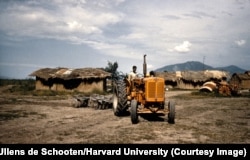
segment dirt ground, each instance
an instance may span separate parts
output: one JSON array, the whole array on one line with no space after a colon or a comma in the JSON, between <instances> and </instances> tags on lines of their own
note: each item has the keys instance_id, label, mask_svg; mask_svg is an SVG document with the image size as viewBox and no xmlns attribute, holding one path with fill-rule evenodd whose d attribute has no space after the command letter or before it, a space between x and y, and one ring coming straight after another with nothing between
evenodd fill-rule
<instances>
[{"instance_id":1,"label":"dirt ground","mask_svg":"<svg viewBox=\"0 0 250 160\"><path fill-rule=\"evenodd\" d=\"M166 96L167 100L173 100L176 104L176 115L175 124L170 124L164 120L164 117L140 116L138 124L132 124L129 115L121 117L114 116L112 109L97 110L90 107L86 107L76 108L72 107L72 96L41 96L19 95L0 93L0 143L5 144L49 144L54 143L58 144L71 143L128 143L166 144L205 143L250 143L250 98L246 97L224 97L196 96L192 95L190 91L167 91Z\"/></svg>"}]
</instances>

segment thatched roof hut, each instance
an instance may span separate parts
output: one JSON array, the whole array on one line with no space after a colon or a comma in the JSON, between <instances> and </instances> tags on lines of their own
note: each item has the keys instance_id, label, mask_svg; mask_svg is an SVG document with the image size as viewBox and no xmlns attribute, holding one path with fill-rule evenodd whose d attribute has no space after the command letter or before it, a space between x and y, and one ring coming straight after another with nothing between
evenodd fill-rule
<instances>
[{"instance_id":1,"label":"thatched roof hut","mask_svg":"<svg viewBox=\"0 0 250 160\"><path fill-rule=\"evenodd\" d=\"M173 81L173 82L177 81L178 77L177 77L175 72L155 72L155 76L164 78L166 82L167 81Z\"/></svg>"},{"instance_id":2,"label":"thatched roof hut","mask_svg":"<svg viewBox=\"0 0 250 160\"><path fill-rule=\"evenodd\" d=\"M36 78L36 89L39 90L50 90L71 91L75 90L83 92L90 92L96 89L101 91L105 90L106 86L106 78L110 77L110 73L107 72L102 69L94 68L82 68L78 69L60 68L44 68L33 72L28 76L35 76Z\"/></svg>"},{"instance_id":3,"label":"thatched roof hut","mask_svg":"<svg viewBox=\"0 0 250 160\"><path fill-rule=\"evenodd\" d=\"M208 81L212 79L216 80L227 79L229 78L229 74L228 72L213 70L206 70L204 71L184 71L181 73L182 77L182 79L184 79L188 81L199 82L204 82Z\"/></svg>"},{"instance_id":4,"label":"thatched roof hut","mask_svg":"<svg viewBox=\"0 0 250 160\"><path fill-rule=\"evenodd\" d=\"M167 72L157 72L156 75L160 77L162 77L166 80L170 80L175 81L182 79L186 80L187 81L192 81L197 82L199 81L204 82L213 79L217 79L219 80L225 78L227 79L230 76L228 72L213 70L206 70L204 71L185 71Z\"/></svg>"},{"instance_id":5,"label":"thatched roof hut","mask_svg":"<svg viewBox=\"0 0 250 160\"><path fill-rule=\"evenodd\" d=\"M110 76L110 73L107 72L101 69L95 68L82 68L78 69L60 68L42 68L44 69L40 69L30 74L30 76L34 76L42 78L46 80L50 78L58 78L67 80L68 79L81 79L100 78L106 78Z\"/></svg>"},{"instance_id":6,"label":"thatched roof hut","mask_svg":"<svg viewBox=\"0 0 250 160\"><path fill-rule=\"evenodd\" d=\"M250 71L246 71L245 73L234 73L231 78L229 82L231 85L235 86L239 89L250 89Z\"/></svg>"},{"instance_id":7,"label":"thatched roof hut","mask_svg":"<svg viewBox=\"0 0 250 160\"><path fill-rule=\"evenodd\" d=\"M165 81L166 85L170 85L175 88L188 89L199 89L202 85L204 83L211 80L220 80L224 79L224 80L229 78L230 74L227 72L215 70L207 70L203 71L185 71L167 72L157 72L156 75L165 79Z\"/></svg>"}]
</instances>

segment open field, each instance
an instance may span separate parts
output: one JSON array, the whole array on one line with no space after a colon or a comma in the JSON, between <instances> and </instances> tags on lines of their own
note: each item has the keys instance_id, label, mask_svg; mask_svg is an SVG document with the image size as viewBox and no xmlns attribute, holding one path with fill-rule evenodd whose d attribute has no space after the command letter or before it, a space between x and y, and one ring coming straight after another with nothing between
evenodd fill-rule
<instances>
[{"instance_id":1,"label":"open field","mask_svg":"<svg viewBox=\"0 0 250 160\"><path fill-rule=\"evenodd\" d=\"M140 122L136 125L131 124L130 116L116 117L113 113L112 109L98 110L90 107L72 108L72 95L48 96L36 96L29 94L18 94L6 93L6 88L0 88L0 143L9 144L38 144L43 143L47 144L54 143L60 144L65 143L152 143L162 143L166 144L171 143L226 143L250 143L250 97L217 97L194 94L190 91L167 91L166 96L167 100L173 100L176 104L176 117L175 124L170 124L161 117L155 117L149 116L139 117Z\"/></svg>"}]
</instances>

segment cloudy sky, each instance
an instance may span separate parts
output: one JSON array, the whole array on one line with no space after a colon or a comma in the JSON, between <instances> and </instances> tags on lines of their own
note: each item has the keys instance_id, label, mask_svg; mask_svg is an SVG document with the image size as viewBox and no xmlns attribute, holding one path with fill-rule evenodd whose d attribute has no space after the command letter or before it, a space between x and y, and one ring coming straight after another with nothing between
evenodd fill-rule
<instances>
[{"instance_id":1,"label":"cloudy sky","mask_svg":"<svg viewBox=\"0 0 250 160\"><path fill-rule=\"evenodd\" d=\"M168 65L190 61L199 61L211 66L216 67L231 65L236 65L244 69L250 69L250 0L131 0L15 0L0 0L0 76L4 76L13 78L27 78L30 73L38 69L48 67L64 67L73 68L96 67L106 67L108 62L118 62L119 67L118 70L126 73L131 70L132 65L138 65L138 72L142 72L143 55L147 53L147 58L148 70L153 70Z\"/></svg>"}]
</instances>

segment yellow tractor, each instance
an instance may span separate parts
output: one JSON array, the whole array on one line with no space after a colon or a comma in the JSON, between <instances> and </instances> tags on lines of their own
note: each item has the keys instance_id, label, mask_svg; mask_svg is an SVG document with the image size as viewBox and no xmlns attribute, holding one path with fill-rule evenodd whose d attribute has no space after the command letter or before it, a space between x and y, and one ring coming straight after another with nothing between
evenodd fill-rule
<instances>
[{"instance_id":1,"label":"yellow tractor","mask_svg":"<svg viewBox=\"0 0 250 160\"><path fill-rule=\"evenodd\" d=\"M127 76L123 76L115 81L113 91L113 109L114 115L119 116L123 114L127 111L131 112L130 113L131 119L132 124L135 124L139 122L138 116L144 114L154 114L160 116L165 116L167 121L172 124L175 123L175 106L174 102L170 101L166 104L165 95L165 80L160 77L156 77L152 75L148 77L147 72L146 55L144 55L143 72L143 76L135 78L132 80L128 80Z\"/></svg>"}]
</instances>

